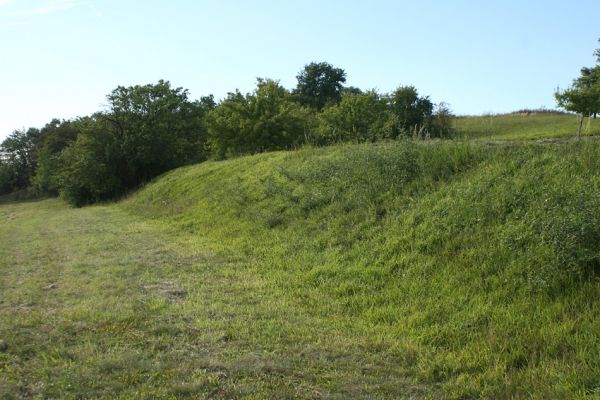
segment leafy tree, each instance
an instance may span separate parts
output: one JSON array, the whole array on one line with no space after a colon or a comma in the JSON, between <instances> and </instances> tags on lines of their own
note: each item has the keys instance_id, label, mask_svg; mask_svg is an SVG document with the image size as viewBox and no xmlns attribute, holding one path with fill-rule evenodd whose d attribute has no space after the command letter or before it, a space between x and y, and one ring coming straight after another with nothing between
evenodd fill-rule
<instances>
[{"instance_id":1,"label":"leafy tree","mask_svg":"<svg viewBox=\"0 0 600 400\"><path fill-rule=\"evenodd\" d=\"M116 162L120 157L119 151L111 125L106 118L99 113L91 117L87 117L79 121L80 132L76 140L69 145L61 152L59 162L59 170L57 178L61 197L75 206L79 206L111 198L123 192L124 186L117 172L118 163Z\"/></svg>"},{"instance_id":2,"label":"leafy tree","mask_svg":"<svg viewBox=\"0 0 600 400\"><path fill-rule=\"evenodd\" d=\"M299 103L313 109L320 110L324 108L327 104L337 103L341 100L341 96L343 85L346 81L346 74L343 69L334 67L330 64L325 62L317 63L313 62L305 66L303 70L297 75L297 85L294 94Z\"/></svg>"},{"instance_id":3,"label":"leafy tree","mask_svg":"<svg viewBox=\"0 0 600 400\"><path fill-rule=\"evenodd\" d=\"M46 124L40 131L40 139L36 147L37 168L35 174L32 179L32 183L37 193L42 193L55 195L58 194L58 176L60 165L59 161L62 150L75 140L79 132L78 123L81 119L77 121L61 121L57 119L53 119L50 123Z\"/></svg>"},{"instance_id":4,"label":"leafy tree","mask_svg":"<svg viewBox=\"0 0 600 400\"><path fill-rule=\"evenodd\" d=\"M600 85L595 85L591 87L587 88L574 83L570 88L562 91L559 89L555 92L555 96L558 106L568 111L574 112L578 114L578 120L577 135L580 134L583 124L585 116L591 117L594 113L600 112Z\"/></svg>"},{"instance_id":5,"label":"leafy tree","mask_svg":"<svg viewBox=\"0 0 600 400\"><path fill-rule=\"evenodd\" d=\"M319 125L319 137L321 143L333 143L341 141L350 141L357 142L374 141L393 136L394 116L388 109L386 99L374 91L359 94L344 94L339 104L328 106L318 115Z\"/></svg>"},{"instance_id":6,"label":"leafy tree","mask_svg":"<svg viewBox=\"0 0 600 400\"><path fill-rule=\"evenodd\" d=\"M216 157L221 158L235 155L257 153L262 151L288 149L302 142L305 136L308 111L292 101L290 93L276 81L268 79L257 79L257 89L252 93L244 95L237 91L228 95L208 116L209 137L210 147Z\"/></svg>"},{"instance_id":7,"label":"leafy tree","mask_svg":"<svg viewBox=\"0 0 600 400\"><path fill-rule=\"evenodd\" d=\"M388 99L390 107L398 119L398 125L396 135L405 134L411 131L419 129L429 129L433 112L433 104L427 96L423 97L419 96L417 89L413 86L401 86L389 95Z\"/></svg>"},{"instance_id":8,"label":"leafy tree","mask_svg":"<svg viewBox=\"0 0 600 400\"><path fill-rule=\"evenodd\" d=\"M3 181L0 185L3 189L2 193L6 193L17 190L23 189L29 186L31 179L34 174L37 163L35 149L40 137L40 131L35 128L30 128L26 130L16 130L4 140L0 146L0 159L2 162L2 177Z\"/></svg>"},{"instance_id":9,"label":"leafy tree","mask_svg":"<svg viewBox=\"0 0 600 400\"><path fill-rule=\"evenodd\" d=\"M188 99L188 91L181 88L172 88L169 82L160 80L156 85L124 87L118 86L108 97L110 109L106 116L112 124L115 135L122 157L119 161L118 174L127 187L132 187L170 169L205 159L206 127L204 121L205 114L215 105L211 96L195 103Z\"/></svg>"},{"instance_id":10,"label":"leafy tree","mask_svg":"<svg viewBox=\"0 0 600 400\"><path fill-rule=\"evenodd\" d=\"M578 114L578 119L577 136L581 131L585 116L588 116L590 122L592 116L600 112L600 65L589 68L585 67L581 69L581 75L573 81L572 85L567 89L563 90L557 89L555 92L555 98L559 107L564 108L565 110L574 112ZM594 54L598 57L597 62L600 64L600 49L597 49Z\"/></svg>"},{"instance_id":11,"label":"leafy tree","mask_svg":"<svg viewBox=\"0 0 600 400\"><path fill-rule=\"evenodd\" d=\"M9 193L13 191L13 187L14 170L10 164L1 159L0 160L0 195Z\"/></svg>"}]
</instances>

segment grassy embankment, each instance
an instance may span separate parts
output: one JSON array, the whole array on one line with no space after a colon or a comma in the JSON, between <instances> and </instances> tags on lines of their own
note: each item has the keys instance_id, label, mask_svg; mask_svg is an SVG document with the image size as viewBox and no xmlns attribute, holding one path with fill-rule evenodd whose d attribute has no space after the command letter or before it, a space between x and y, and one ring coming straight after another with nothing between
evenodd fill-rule
<instances>
[{"instance_id":1,"label":"grassy embankment","mask_svg":"<svg viewBox=\"0 0 600 400\"><path fill-rule=\"evenodd\" d=\"M0 397L143 398L598 398L600 391L600 175L599 144L594 141L546 145L493 146L459 143L354 145L266 154L175 169L121 203L72 210L58 200L0 205Z\"/></svg>"}]
</instances>

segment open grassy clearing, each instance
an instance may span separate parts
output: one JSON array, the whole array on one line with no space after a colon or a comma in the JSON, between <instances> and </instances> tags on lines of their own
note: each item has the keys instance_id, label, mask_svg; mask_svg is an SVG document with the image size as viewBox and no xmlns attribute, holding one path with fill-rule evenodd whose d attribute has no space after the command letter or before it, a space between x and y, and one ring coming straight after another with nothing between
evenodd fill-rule
<instances>
[{"instance_id":1,"label":"open grassy clearing","mask_svg":"<svg viewBox=\"0 0 600 400\"><path fill-rule=\"evenodd\" d=\"M577 119L575 115L552 113L524 113L522 114L512 114L490 115L459 117L454 120L454 128L458 137L470 139L489 140L522 140L575 137L577 128ZM589 128L587 117L582 134L588 136L600 134L600 119L592 119Z\"/></svg>"},{"instance_id":2,"label":"open grassy clearing","mask_svg":"<svg viewBox=\"0 0 600 400\"><path fill-rule=\"evenodd\" d=\"M0 357L0 398L42 398L343 398L361 396L381 386L391 385L409 396L421 390L394 368L395 358L363 350L372 346L371 339L351 327L352 320L308 315L293 304L294 300L275 296L264 278L243 261L228 261L206 251L202 236L182 236L160 224L139 219L112 205L73 210L56 200L2 206L1 250L2 270L0 308L2 348Z\"/></svg>"},{"instance_id":3,"label":"open grassy clearing","mask_svg":"<svg viewBox=\"0 0 600 400\"><path fill-rule=\"evenodd\" d=\"M550 146L536 145L494 146L454 143L417 144L399 141L385 144L344 146L265 154L222 162L211 162L172 171L119 204L72 209L57 200L0 205L0 339L0 397L204 398L597 398L600 394L599 282L600 238L600 146L594 142Z\"/></svg>"}]
</instances>

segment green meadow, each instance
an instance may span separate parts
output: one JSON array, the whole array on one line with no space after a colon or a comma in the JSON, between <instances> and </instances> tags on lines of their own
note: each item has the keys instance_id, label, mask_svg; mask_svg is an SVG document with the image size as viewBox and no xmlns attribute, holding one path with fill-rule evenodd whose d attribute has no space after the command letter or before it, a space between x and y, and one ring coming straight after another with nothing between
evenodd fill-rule
<instances>
[{"instance_id":1,"label":"green meadow","mask_svg":"<svg viewBox=\"0 0 600 400\"><path fill-rule=\"evenodd\" d=\"M58 199L23 202L5 201L0 207L0 398L209 399L443 399L596 399L600 397L600 145L596 140L544 143L513 140L573 135L576 117L561 115L518 116L460 118L456 123L457 136L479 140L405 141L310 148L207 162L170 171L120 201L74 209ZM478 139L512 140L495 146ZM592 133L600 127L593 120Z\"/></svg>"},{"instance_id":2,"label":"green meadow","mask_svg":"<svg viewBox=\"0 0 600 400\"><path fill-rule=\"evenodd\" d=\"M551 112L539 112L533 111L508 114L473 116L460 117L456 118L453 124L457 137L469 139L488 140L520 140L566 138L575 136L577 129L577 115ZM600 134L600 119L591 119L585 118L581 136L594 136Z\"/></svg>"}]
</instances>

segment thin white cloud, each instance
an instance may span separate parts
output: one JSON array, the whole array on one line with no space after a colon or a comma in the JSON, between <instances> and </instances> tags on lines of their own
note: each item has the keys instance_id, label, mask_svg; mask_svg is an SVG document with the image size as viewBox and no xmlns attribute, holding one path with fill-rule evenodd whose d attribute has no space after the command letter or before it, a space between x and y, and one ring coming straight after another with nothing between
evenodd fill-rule
<instances>
[{"instance_id":1,"label":"thin white cloud","mask_svg":"<svg viewBox=\"0 0 600 400\"><path fill-rule=\"evenodd\" d=\"M0 0L0 7L10 3L14 2L14 0Z\"/></svg>"}]
</instances>

